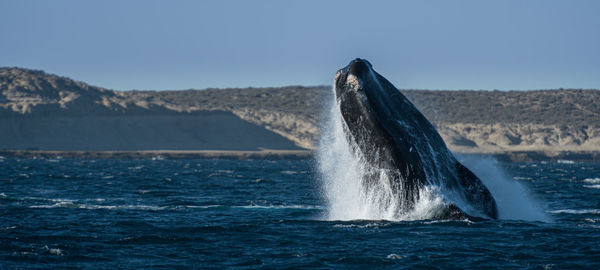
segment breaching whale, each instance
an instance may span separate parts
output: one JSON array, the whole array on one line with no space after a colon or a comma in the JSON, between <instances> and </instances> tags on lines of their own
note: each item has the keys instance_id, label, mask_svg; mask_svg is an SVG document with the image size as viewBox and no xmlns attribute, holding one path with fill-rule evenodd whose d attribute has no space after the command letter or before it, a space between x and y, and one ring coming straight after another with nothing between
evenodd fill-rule
<instances>
[{"instance_id":1,"label":"breaching whale","mask_svg":"<svg viewBox=\"0 0 600 270\"><path fill-rule=\"evenodd\" d=\"M344 132L356 155L360 156L364 163L368 164L368 171L363 174L363 185L381 185L381 175L385 174L385 184L389 186L400 205L395 206L396 211L407 212L414 208L419 199L421 189L428 187L437 187L443 194L446 206L430 218L438 219L458 219L497 218L496 202L489 191L477 176L459 162L448 149L443 140L434 127L403 94L381 75L374 71L371 64L367 60L357 58L336 73L334 80L334 90L337 104L343 120Z\"/></svg>"}]
</instances>

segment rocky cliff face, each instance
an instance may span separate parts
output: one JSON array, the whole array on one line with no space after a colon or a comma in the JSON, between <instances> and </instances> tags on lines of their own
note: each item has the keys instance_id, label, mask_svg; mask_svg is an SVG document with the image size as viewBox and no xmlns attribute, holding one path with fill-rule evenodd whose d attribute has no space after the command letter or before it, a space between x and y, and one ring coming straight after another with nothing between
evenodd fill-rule
<instances>
[{"instance_id":1,"label":"rocky cliff face","mask_svg":"<svg viewBox=\"0 0 600 270\"><path fill-rule=\"evenodd\" d=\"M573 151L575 152L600 151L600 127L596 126L565 125L529 124L504 123L490 124L456 123L451 124L447 123L437 123L438 130L451 149L456 152L469 153L496 153L530 151L553 152Z\"/></svg>"},{"instance_id":2,"label":"rocky cliff face","mask_svg":"<svg viewBox=\"0 0 600 270\"><path fill-rule=\"evenodd\" d=\"M110 116L192 114L202 112L228 112L250 123L258 125L291 141L302 148L315 149L319 136L319 129L326 108L333 98L330 87L310 87L294 86L277 88L216 89L169 91L113 91L42 72L16 68L0 68L0 119L11 119L18 122L21 117L95 115ZM432 121L450 148L456 152L479 153L496 153L520 151L600 151L600 90L560 89L535 91L457 91L403 90L404 94Z\"/></svg>"},{"instance_id":3,"label":"rocky cliff face","mask_svg":"<svg viewBox=\"0 0 600 270\"><path fill-rule=\"evenodd\" d=\"M124 98L124 93L93 86L64 77L48 74L42 71L17 68L0 68L0 118L9 115L28 115L32 116L41 115L90 115L94 114L105 115L159 112L166 112L165 108L142 99L133 100Z\"/></svg>"},{"instance_id":4,"label":"rocky cliff face","mask_svg":"<svg viewBox=\"0 0 600 270\"><path fill-rule=\"evenodd\" d=\"M563 89L561 90L512 91L447 91L405 90L404 92L427 117L435 124L443 138L451 149L458 152L479 153L496 153L522 151L560 152L565 151L600 151L600 90Z\"/></svg>"},{"instance_id":5,"label":"rocky cliff face","mask_svg":"<svg viewBox=\"0 0 600 270\"><path fill-rule=\"evenodd\" d=\"M69 108L68 106L75 104L74 100L85 101L89 101L93 104L103 96L115 95L110 91L95 87L91 87L83 83L74 81L63 77L49 75L41 71L30 70L14 68L2 68L0 71L0 108L2 108L4 113L8 113L13 112L21 114L28 114L37 113L45 111L55 111ZM82 108L70 108L76 110Z\"/></svg>"}]
</instances>

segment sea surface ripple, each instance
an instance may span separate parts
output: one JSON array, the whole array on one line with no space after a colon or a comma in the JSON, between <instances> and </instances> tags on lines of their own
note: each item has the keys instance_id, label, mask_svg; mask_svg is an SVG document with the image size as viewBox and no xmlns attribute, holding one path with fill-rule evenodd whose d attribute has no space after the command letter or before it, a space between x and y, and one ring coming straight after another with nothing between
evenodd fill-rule
<instances>
[{"instance_id":1,"label":"sea surface ripple","mask_svg":"<svg viewBox=\"0 0 600 270\"><path fill-rule=\"evenodd\" d=\"M357 268L387 267L400 268L515 268L556 269L575 268L596 269L600 268L600 163L500 163L504 170L516 181L527 187L530 193L550 217L550 222L514 220L492 220L479 222L431 220L403 221L368 220L335 221L327 219L321 181L315 172L315 162L311 160L208 160L30 159L0 158L0 268L208 268Z\"/></svg>"}]
</instances>

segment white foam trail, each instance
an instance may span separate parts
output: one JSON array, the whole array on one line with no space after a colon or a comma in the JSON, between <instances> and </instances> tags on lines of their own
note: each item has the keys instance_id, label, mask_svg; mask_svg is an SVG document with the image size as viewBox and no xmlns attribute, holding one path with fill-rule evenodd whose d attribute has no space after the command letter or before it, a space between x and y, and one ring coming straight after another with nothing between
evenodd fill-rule
<instances>
[{"instance_id":1,"label":"white foam trail","mask_svg":"<svg viewBox=\"0 0 600 270\"><path fill-rule=\"evenodd\" d=\"M431 218L443 208L444 201L438 194L434 188L421 189L420 199L413 210L409 212L402 211L402 199L395 195L389 183L388 174L383 170L373 170L356 152L344 133L344 126L338 106L333 103L330 107L329 118L326 125L322 130L322 137L319 148L318 155L319 168L323 185L323 194L327 204L326 220L415 220ZM376 183L369 185L363 183L364 175L369 172L380 175Z\"/></svg>"},{"instance_id":2,"label":"white foam trail","mask_svg":"<svg viewBox=\"0 0 600 270\"><path fill-rule=\"evenodd\" d=\"M32 205L28 208L39 209L66 208L76 209L97 210L136 210L147 211L176 210L184 208L201 209L235 208L242 209L262 209L285 210L322 210L324 207L317 205L240 205L236 206L222 205L188 205L166 206L142 205L105 205L81 203L68 199L46 199L57 203L42 205ZM87 199L91 201L105 200L103 199Z\"/></svg>"},{"instance_id":3,"label":"white foam trail","mask_svg":"<svg viewBox=\"0 0 600 270\"><path fill-rule=\"evenodd\" d=\"M531 197L526 187L508 176L495 159L488 157L476 156L456 155L460 162L467 167L480 178L489 190L495 199L497 204L499 217L501 219L526 220L533 221L542 221L549 222L550 218L543 212L538 202Z\"/></svg>"},{"instance_id":4,"label":"white foam trail","mask_svg":"<svg viewBox=\"0 0 600 270\"><path fill-rule=\"evenodd\" d=\"M549 213L558 214L600 214L600 209L581 209L577 210L573 209L559 209L561 210L548 211Z\"/></svg>"},{"instance_id":5,"label":"white foam trail","mask_svg":"<svg viewBox=\"0 0 600 270\"><path fill-rule=\"evenodd\" d=\"M319 210L323 208L321 206L313 205L249 205L247 206L232 206L231 208L253 209L274 209L289 210L293 209L312 210Z\"/></svg>"},{"instance_id":6,"label":"white foam trail","mask_svg":"<svg viewBox=\"0 0 600 270\"><path fill-rule=\"evenodd\" d=\"M49 205L33 205L28 208L46 209L57 208L67 208L78 209L97 210L102 209L107 210L131 210L154 211L164 210L168 207L161 206L139 205L104 205L82 204L69 201L65 201Z\"/></svg>"},{"instance_id":7,"label":"white foam trail","mask_svg":"<svg viewBox=\"0 0 600 270\"><path fill-rule=\"evenodd\" d=\"M600 178L587 178L582 181L589 184L600 184Z\"/></svg>"}]
</instances>

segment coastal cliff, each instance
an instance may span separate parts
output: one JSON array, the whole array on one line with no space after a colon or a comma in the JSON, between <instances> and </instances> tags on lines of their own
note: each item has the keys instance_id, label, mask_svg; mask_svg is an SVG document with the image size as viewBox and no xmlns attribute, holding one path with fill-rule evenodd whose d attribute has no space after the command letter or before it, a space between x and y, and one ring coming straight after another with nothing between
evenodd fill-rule
<instances>
[{"instance_id":1,"label":"coastal cliff","mask_svg":"<svg viewBox=\"0 0 600 270\"><path fill-rule=\"evenodd\" d=\"M40 71L17 68L0 68L0 121L3 127L0 131L0 149L13 150L33 149L40 150L231 150L276 149L288 150L315 149L326 110L332 99L331 87L322 86L311 87L295 86L275 88L250 88L162 91L115 91L97 87ZM569 152L600 152L600 90L558 89L529 91L481 91L401 90L437 128L451 150L462 153L482 153L541 152L552 155Z\"/></svg>"}]
</instances>

